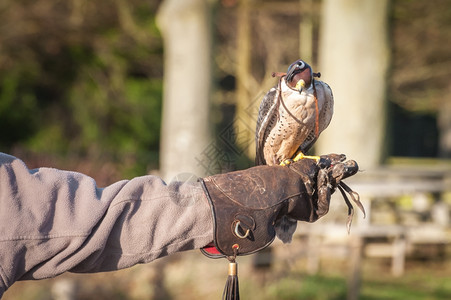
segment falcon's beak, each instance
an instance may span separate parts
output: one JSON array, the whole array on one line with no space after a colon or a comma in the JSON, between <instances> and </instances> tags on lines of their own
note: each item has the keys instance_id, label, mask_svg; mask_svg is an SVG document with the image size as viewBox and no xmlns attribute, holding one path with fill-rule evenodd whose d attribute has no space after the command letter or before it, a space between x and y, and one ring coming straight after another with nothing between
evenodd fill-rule
<instances>
[{"instance_id":1,"label":"falcon's beak","mask_svg":"<svg viewBox=\"0 0 451 300\"><path fill-rule=\"evenodd\" d=\"M299 93L301 93L305 86L305 81L302 79L300 79L296 84L295 89L299 91Z\"/></svg>"}]
</instances>

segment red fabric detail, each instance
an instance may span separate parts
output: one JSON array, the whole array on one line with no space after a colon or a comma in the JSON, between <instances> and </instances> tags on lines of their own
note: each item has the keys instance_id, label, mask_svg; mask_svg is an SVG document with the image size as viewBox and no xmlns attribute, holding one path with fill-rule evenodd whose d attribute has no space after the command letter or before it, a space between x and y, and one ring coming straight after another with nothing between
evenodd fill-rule
<instances>
[{"instance_id":1,"label":"red fabric detail","mask_svg":"<svg viewBox=\"0 0 451 300\"><path fill-rule=\"evenodd\" d=\"M213 243L211 243L209 244L203 248L202 249L206 252L212 255L222 255L222 253L220 253L218 249L215 247Z\"/></svg>"}]
</instances>

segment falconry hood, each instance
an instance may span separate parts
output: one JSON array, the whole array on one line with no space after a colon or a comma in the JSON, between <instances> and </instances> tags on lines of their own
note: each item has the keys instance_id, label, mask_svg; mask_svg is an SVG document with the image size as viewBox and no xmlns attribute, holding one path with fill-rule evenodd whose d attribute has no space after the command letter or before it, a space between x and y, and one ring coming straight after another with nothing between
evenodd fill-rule
<instances>
[{"instance_id":1,"label":"falconry hood","mask_svg":"<svg viewBox=\"0 0 451 300\"><path fill-rule=\"evenodd\" d=\"M314 74L310 65L306 63L302 60L298 60L291 64L288 68L287 73L285 79L287 86L298 91L301 93L303 89L307 89L311 87L313 80Z\"/></svg>"}]
</instances>

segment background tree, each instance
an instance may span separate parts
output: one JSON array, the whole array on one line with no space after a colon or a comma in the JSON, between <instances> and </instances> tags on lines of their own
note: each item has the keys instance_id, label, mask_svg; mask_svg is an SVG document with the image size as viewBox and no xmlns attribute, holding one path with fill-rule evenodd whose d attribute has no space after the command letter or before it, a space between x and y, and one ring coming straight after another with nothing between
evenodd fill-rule
<instances>
[{"instance_id":1,"label":"background tree","mask_svg":"<svg viewBox=\"0 0 451 300\"><path fill-rule=\"evenodd\" d=\"M158 16L158 23L163 34L165 50L164 87L164 103L163 107L160 154L160 170L163 177L168 180L181 172L191 172L198 176L205 175L206 170L197 160L207 147L210 141L209 111L210 105L211 67L212 54L211 49L211 26L210 21L211 9L208 0L189 0L185 1L173 0L167 0L162 3Z\"/></svg>"},{"instance_id":2,"label":"background tree","mask_svg":"<svg viewBox=\"0 0 451 300\"><path fill-rule=\"evenodd\" d=\"M387 142L385 131L387 70L389 65L388 30L388 0L377 1L367 0L360 1L338 0L327 0L323 2L320 41L320 69L323 75L322 79L330 85L334 94L335 104L334 115L330 125L321 136L317 143L317 149L319 153L346 153L348 157L358 161L362 169L367 169L381 164L383 147Z\"/></svg>"},{"instance_id":3,"label":"background tree","mask_svg":"<svg viewBox=\"0 0 451 300\"><path fill-rule=\"evenodd\" d=\"M22 0L15 1L5 0L0 3L0 134L0 150L12 153L20 153L22 158L40 153L49 157L66 157L70 160L83 159L108 162L121 161L124 175L131 176L144 173L147 165L157 167L161 108L162 44L155 23L154 13L159 1L132 0L98 1L72 1L38 0L33 2Z\"/></svg>"}]
</instances>

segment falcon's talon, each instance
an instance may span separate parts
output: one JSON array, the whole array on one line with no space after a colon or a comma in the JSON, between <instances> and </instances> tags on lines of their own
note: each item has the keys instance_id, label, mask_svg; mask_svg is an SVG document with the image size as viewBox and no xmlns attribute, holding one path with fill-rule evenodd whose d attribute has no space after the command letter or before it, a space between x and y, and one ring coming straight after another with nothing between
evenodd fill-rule
<instances>
[{"instance_id":1,"label":"falcon's talon","mask_svg":"<svg viewBox=\"0 0 451 300\"><path fill-rule=\"evenodd\" d=\"M285 160L280 163L280 166L287 166L294 162L294 160L292 159L287 159Z\"/></svg>"},{"instance_id":2,"label":"falcon's talon","mask_svg":"<svg viewBox=\"0 0 451 300\"><path fill-rule=\"evenodd\" d=\"M298 152L294 158L292 160L296 162L297 161L301 160L302 159L312 159L316 161L318 163L320 160L320 156L309 156L305 155L301 152Z\"/></svg>"},{"instance_id":3,"label":"falcon's talon","mask_svg":"<svg viewBox=\"0 0 451 300\"><path fill-rule=\"evenodd\" d=\"M318 156L312 156L304 155L300 150L295 156L295 157L291 159L287 159L283 160L280 164L280 166L287 166L302 159L312 159L316 161L317 164L320 160L320 157Z\"/></svg>"}]
</instances>

